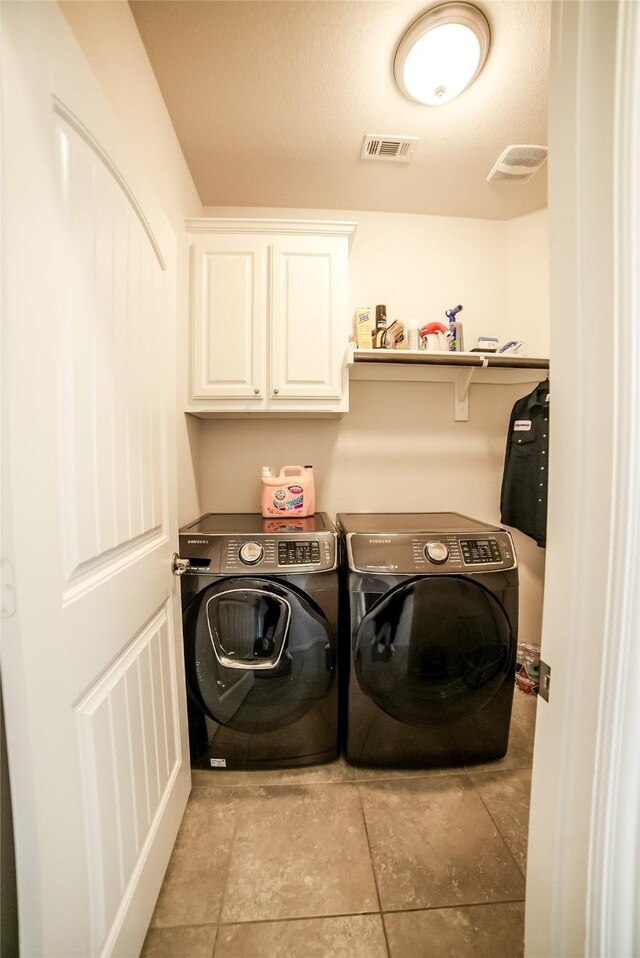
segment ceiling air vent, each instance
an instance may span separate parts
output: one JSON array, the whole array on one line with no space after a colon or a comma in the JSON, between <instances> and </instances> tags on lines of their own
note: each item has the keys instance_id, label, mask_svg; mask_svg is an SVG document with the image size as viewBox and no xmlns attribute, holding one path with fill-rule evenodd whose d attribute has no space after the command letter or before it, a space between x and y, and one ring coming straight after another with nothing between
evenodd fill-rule
<instances>
[{"instance_id":1,"label":"ceiling air vent","mask_svg":"<svg viewBox=\"0 0 640 958\"><path fill-rule=\"evenodd\" d=\"M365 134L361 157L365 159L374 159L408 162L418 141L418 137L405 137Z\"/></svg>"},{"instance_id":2,"label":"ceiling air vent","mask_svg":"<svg viewBox=\"0 0 640 958\"><path fill-rule=\"evenodd\" d=\"M526 182L534 175L546 160L548 151L545 146L520 144L507 147L495 163L487 177L487 182L505 182L510 181Z\"/></svg>"}]
</instances>

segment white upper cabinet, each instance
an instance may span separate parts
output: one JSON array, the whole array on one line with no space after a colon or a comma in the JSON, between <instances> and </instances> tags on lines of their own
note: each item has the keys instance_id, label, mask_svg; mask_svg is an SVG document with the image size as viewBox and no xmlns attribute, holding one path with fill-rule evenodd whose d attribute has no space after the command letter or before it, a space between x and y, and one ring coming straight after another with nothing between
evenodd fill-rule
<instances>
[{"instance_id":1,"label":"white upper cabinet","mask_svg":"<svg viewBox=\"0 0 640 958\"><path fill-rule=\"evenodd\" d=\"M267 339L265 317L268 276L268 245L264 237L216 234L191 237L192 271L191 301L190 360L191 364L190 403L214 400L249 400L256 405L264 398L266 383L264 361Z\"/></svg>"},{"instance_id":2,"label":"white upper cabinet","mask_svg":"<svg viewBox=\"0 0 640 958\"><path fill-rule=\"evenodd\" d=\"M187 221L191 256L189 397L186 410L200 416L242 415L251 412L274 415L303 414L314 416L342 414L348 410L347 350L350 327L348 303L348 251L356 223L233 219L204 219Z\"/></svg>"}]
</instances>

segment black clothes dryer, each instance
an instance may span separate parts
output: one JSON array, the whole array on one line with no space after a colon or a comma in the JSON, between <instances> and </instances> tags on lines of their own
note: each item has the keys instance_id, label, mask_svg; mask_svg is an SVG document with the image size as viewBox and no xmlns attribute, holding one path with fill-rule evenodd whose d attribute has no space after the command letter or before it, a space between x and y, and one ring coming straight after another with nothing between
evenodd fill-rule
<instances>
[{"instance_id":1,"label":"black clothes dryer","mask_svg":"<svg viewBox=\"0 0 640 958\"><path fill-rule=\"evenodd\" d=\"M506 754L514 686L518 616L518 572L512 539L507 531L455 513L416 514L339 514L336 521L346 543L341 640L343 663L342 705L346 715L344 738L347 761L355 765L403 768L460 765L496 759Z\"/></svg>"},{"instance_id":2,"label":"black clothes dryer","mask_svg":"<svg viewBox=\"0 0 640 958\"><path fill-rule=\"evenodd\" d=\"M181 581L191 763L196 768L252 769L297 766L332 761L338 755L336 649L338 605L338 536L325 513L310 517L265 519L255 514L208 514L180 531L180 558L189 562Z\"/></svg>"}]
</instances>

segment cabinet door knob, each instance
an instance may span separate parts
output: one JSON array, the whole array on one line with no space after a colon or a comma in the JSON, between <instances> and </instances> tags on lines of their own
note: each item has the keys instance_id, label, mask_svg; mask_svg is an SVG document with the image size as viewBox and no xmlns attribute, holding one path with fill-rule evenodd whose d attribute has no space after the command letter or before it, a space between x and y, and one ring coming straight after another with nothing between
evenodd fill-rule
<instances>
[{"instance_id":1,"label":"cabinet door knob","mask_svg":"<svg viewBox=\"0 0 640 958\"><path fill-rule=\"evenodd\" d=\"M254 394L259 395L260 395L260 391L259 388L254 388Z\"/></svg>"},{"instance_id":2,"label":"cabinet door knob","mask_svg":"<svg viewBox=\"0 0 640 958\"><path fill-rule=\"evenodd\" d=\"M276 395L279 393L279 389L278 388L274 388L273 392L275 396Z\"/></svg>"}]
</instances>

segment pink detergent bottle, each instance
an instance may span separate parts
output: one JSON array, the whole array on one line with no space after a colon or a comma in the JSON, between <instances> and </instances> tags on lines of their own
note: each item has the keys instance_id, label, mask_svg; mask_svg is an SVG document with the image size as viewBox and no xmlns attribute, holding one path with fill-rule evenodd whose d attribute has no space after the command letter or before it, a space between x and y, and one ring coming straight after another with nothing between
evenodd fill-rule
<instances>
[{"instance_id":1,"label":"pink detergent bottle","mask_svg":"<svg viewBox=\"0 0 640 958\"><path fill-rule=\"evenodd\" d=\"M308 479L308 510L306 515L311 516L315 514L316 507L315 506L315 481L313 469L313 466L311 464L303 466L307 473Z\"/></svg>"},{"instance_id":2,"label":"pink detergent bottle","mask_svg":"<svg viewBox=\"0 0 640 958\"><path fill-rule=\"evenodd\" d=\"M261 515L266 518L277 516L286 517L290 516L299 517L305 517L313 514L315 510L315 499L313 475L313 471L307 467L291 465L282 467L278 476L268 474L267 467L263 467L261 479L262 488L261 503Z\"/></svg>"}]
</instances>

